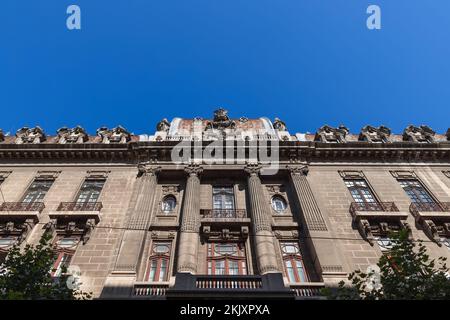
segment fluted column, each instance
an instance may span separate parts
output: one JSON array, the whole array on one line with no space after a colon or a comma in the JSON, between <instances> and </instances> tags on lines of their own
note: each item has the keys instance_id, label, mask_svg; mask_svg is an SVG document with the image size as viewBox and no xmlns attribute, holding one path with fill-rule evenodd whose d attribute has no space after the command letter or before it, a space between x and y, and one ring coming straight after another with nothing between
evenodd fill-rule
<instances>
[{"instance_id":1,"label":"fluted column","mask_svg":"<svg viewBox=\"0 0 450 320\"><path fill-rule=\"evenodd\" d=\"M195 165L190 165L184 169L188 176L184 196L184 201L182 213L182 218L180 232L180 242L178 253L178 260L177 271L194 274L197 272L197 259L199 238L200 220L200 180L199 175L202 171L202 167Z\"/></svg>"},{"instance_id":2,"label":"fluted column","mask_svg":"<svg viewBox=\"0 0 450 320\"><path fill-rule=\"evenodd\" d=\"M134 197L130 203L127 214L130 218L126 226L121 243L119 254L116 261L115 270L132 272L136 272L142 252L144 243L145 237L150 225L152 216L152 207L154 200L154 195L157 183L157 174L161 168L152 166L148 164L139 164L139 175L133 189L133 195Z\"/></svg>"},{"instance_id":3,"label":"fluted column","mask_svg":"<svg viewBox=\"0 0 450 320\"><path fill-rule=\"evenodd\" d=\"M323 215L317 203L314 195L307 178L309 170L307 166L286 166L290 173L291 182L294 188L302 215L301 219L306 227L305 234L309 238L306 242L309 246L310 252L313 258L316 268L325 280L323 281L331 280L331 282L338 281L335 279L345 275L343 262L336 243L333 239L333 235L327 226Z\"/></svg>"},{"instance_id":4,"label":"fluted column","mask_svg":"<svg viewBox=\"0 0 450 320\"><path fill-rule=\"evenodd\" d=\"M256 165L248 165L245 170L248 174L248 186L253 232L255 241L257 262L258 268L261 275L268 273L279 272L273 239L273 235L271 225L271 216L266 199L264 198L262 185L259 176L260 166Z\"/></svg>"}]
</instances>

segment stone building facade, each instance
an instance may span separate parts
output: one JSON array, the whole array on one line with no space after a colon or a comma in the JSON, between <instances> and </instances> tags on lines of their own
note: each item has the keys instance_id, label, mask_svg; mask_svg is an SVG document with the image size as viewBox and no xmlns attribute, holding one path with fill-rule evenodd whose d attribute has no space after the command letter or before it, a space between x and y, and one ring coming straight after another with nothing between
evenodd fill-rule
<instances>
[{"instance_id":1,"label":"stone building facade","mask_svg":"<svg viewBox=\"0 0 450 320\"><path fill-rule=\"evenodd\" d=\"M58 129L56 135L48 136L42 128L22 128L13 136L0 133L0 259L4 259L12 244L35 244L45 232L52 235L55 249L55 264L52 274L57 278L63 265L79 271L83 290L93 292L95 298L126 299L151 299L256 297L291 299L320 299L320 289L325 285L335 285L355 269L367 270L390 247L389 232L407 229L412 240L423 239L433 258L450 255L450 130L440 135L427 126L408 126L402 134L392 134L389 128L366 126L354 135L345 127L322 126L315 134L290 133L281 119L231 119L225 110L219 108L211 119L162 119L153 135L134 135L122 127L98 129L96 135L88 135L82 127Z\"/></svg>"}]
</instances>

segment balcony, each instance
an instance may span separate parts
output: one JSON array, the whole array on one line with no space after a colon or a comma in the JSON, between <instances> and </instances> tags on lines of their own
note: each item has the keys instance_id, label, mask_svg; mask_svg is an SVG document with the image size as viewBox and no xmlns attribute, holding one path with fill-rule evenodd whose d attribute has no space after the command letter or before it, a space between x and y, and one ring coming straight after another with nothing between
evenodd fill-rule
<instances>
[{"instance_id":1,"label":"balcony","mask_svg":"<svg viewBox=\"0 0 450 320\"><path fill-rule=\"evenodd\" d=\"M197 298L213 299L232 298L242 299L251 298L280 298L284 299L288 298L293 299L296 293L289 288L285 287L282 275L278 273L272 273L260 276L258 275L194 275L187 273L177 273L176 278L175 285L167 291L168 298L176 299Z\"/></svg>"},{"instance_id":2,"label":"balcony","mask_svg":"<svg viewBox=\"0 0 450 320\"><path fill-rule=\"evenodd\" d=\"M135 283L133 290L133 297L137 298L158 299L164 299L166 295L166 293L169 287L169 283L167 282L152 283L144 282L137 282L139 283Z\"/></svg>"},{"instance_id":3,"label":"balcony","mask_svg":"<svg viewBox=\"0 0 450 320\"><path fill-rule=\"evenodd\" d=\"M312 299L325 299L325 298L321 293L321 289L325 288L325 286L323 282L311 282L307 283L302 283L289 285L291 290L295 295L295 299L301 300Z\"/></svg>"},{"instance_id":4,"label":"balcony","mask_svg":"<svg viewBox=\"0 0 450 320\"><path fill-rule=\"evenodd\" d=\"M61 202L56 211L49 212L50 219L62 219L79 220L83 220L94 219L97 224L100 219L100 211L102 208L102 203L100 202L85 203L79 202Z\"/></svg>"},{"instance_id":5,"label":"balcony","mask_svg":"<svg viewBox=\"0 0 450 320\"><path fill-rule=\"evenodd\" d=\"M445 203L439 202L432 202L430 203L411 203L409 210L413 215L417 224L421 226L423 230L431 240L436 242L439 245L441 245L441 236L450 236L450 203L446 202Z\"/></svg>"},{"instance_id":6,"label":"balcony","mask_svg":"<svg viewBox=\"0 0 450 320\"><path fill-rule=\"evenodd\" d=\"M200 214L204 217L202 218L211 219L243 219L247 217L246 210L244 209L202 209Z\"/></svg>"},{"instance_id":7,"label":"balcony","mask_svg":"<svg viewBox=\"0 0 450 320\"><path fill-rule=\"evenodd\" d=\"M38 217L45 207L44 202L4 202L0 207L0 218L6 218L14 220L18 219L23 220L31 219L35 222L38 222Z\"/></svg>"},{"instance_id":8,"label":"balcony","mask_svg":"<svg viewBox=\"0 0 450 320\"><path fill-rule=\"evenodd\" d=\"M356 220L363 219L379 218L394 219L407 219L408 213L404 212L400 212L394 202L357 202L353 202L350 206L350 212L355 222Z\"/></svg>"}]
</instances>

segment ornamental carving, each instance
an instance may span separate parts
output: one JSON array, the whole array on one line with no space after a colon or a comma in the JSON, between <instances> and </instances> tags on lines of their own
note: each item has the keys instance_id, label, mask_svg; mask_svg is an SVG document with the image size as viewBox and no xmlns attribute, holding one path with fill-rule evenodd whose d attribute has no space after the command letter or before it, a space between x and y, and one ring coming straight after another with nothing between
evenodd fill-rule
<instances>
[{"instance_id":1,"label":"ornamental carving","mask_svg":"<svg viewBox=\"0 0 450 320\"><path fill-rule=\"evenodd\" d=\"M138 164L138 176L154 176L161 171L161 167L152 165L152 163L148 162L144 162L146 163L142 163Z\"/></svg>"},{"instance_id":2,"label":"ornamental carving","mask_svg":"<svg viewBox=\"0 0 450 320\"><path fill-rule=\"evenodd\" d=\"M305 176L309 173L309 169L308 166L297 166L287 165L286 167L289 171L292 174L296 174L305 175Z\"/></svg>"},{"instance_id":3,"label":"ornamental carving","mask_svg":"<svg viewBox=\"0 0 450 320\"><path fill-rule=\"evenodd\" d=\"M332 143L341 143L345 142L345 140L346 136L349 132L348 128L342 125L341 124L338 128L334 128L327 125L320 127L319 129L316 133L315 137L315 141L325 142Z\"/></svg>"},{"instance_id":4,"label":"ornamental carving","mask_svg":"<svg viewBox=\"0 0 450 320\"><path fill-rule=\"evenodd\" d=\"M156 129L157 131L161 131L168 132L170 127L170 125L169 121L165 118L164 118L157 124Z\"/></svg>"},{"instance_id":5,"label":"ornamental carving","mask_svg":"<svg viewBox=\"0 0 450 320\"><path fill-rule=\"evenodd\" d=\"M0 142L4 141L5 140L5 136L2 129L0 129Z\"/></svg>"},{"instance_id":6,"label":"ornamental carving","mask_svg":"<svg viewBox=\"0 0 450 320\"><path fill-rule=\"evenodd\" d=\"M222 108L218 109L214 111L214 116L213 121L208 121L206 125L206 130L211 129L233 129L236 127L236 123L228 117L228 111Z\"/></svg>"},{"instance_id":7,"label":"ornamental carving","mask_svg":"<svg viewBox=\"0 0 450 320\"><path fill-rule=\"evenodd\" d=\"M190 176L197 176L203 172L203 167L197 164L191 164L184 168L186 173Z\"/></svg>"},{"instance_id":8,"label":"ornamental carving","mask_svg":"<svg viewBox=\"0 0 450 320\"><path fill-rule=\"evenodd\" d=\"M84 129L80 126L75 126L77 127L71 128L63 127L57 130L58 137L57 138L58 143L62 144L69 143L83 143L87 141L88 139L88 135Z\"/></svg>"},{"instance_id":9,"label":"ornamental carving","mask_svg":"<svg viewBox=\"0 0 450 320\"><path fill-rule=\"evenodd\" d=\"M420 127L412 126L414 125L410 125L404 130L403 135L403 140L406 141L416 142L423 143L431 143L435 141L434 137L435 133L430 127L422 125Z\"/></svg>"},{"instance_id":10,"label":"ornamental carving","mask_svg":"<svg viewBox=\"0 0 450 320\"><path fill-rule=\"evenodd\" d=\"M364 141L376 143L381 143L379 142L385 143L390 141L389 138L391 134L391 130L388 128L384 126L375 127L368 125L361 129L361 134L360 132L359 139L360 141Z\"/></svg>"},{"instance_id":11,"label":"ornamental carving","mask_svg":"<svg viewBox=\"0 0 450 320\"><path fill-rule=\"evenodd\" d=\"M260 164L256 163L250 163L245 166L244 171L250 175L258 175L260 172L262 168L262 166Z\"/></svg>"},{"instance_id":12,"label":"ornamental carving","mask_svg":"<svg viewBox=\"0 0 450 320\"><path fill-rule=\"evenodd\" d=\"M83 244L86 244L89 240L91 236L97 222L95 219L81 219L73 220L61 218L52 218L49 222L45 224L44 229L47 234L52 234L68 236L79 237Z\"/></svg>"},{"instance_id":13,"label":"ornamental carving","mask_svg":"<svg viewBox=\"0 0 450 320\"><path fill-rule=\"evenodd\" d=\"M18 144L34 143L35 144L40 143L46 140L46 136L43 130L38 126L34 127L35 128L24 127L16 131L16 139L15 143Z\"/></svg>"},{"instance_id":14,"label":"ornamental carving","mask_svg":"<svg viewBox=\"0 0 450 320\"><path fill-rule=\"evenodd\" d=\"M287 131L287 126L286 128L285 122L281 121L279 118L275 118L273 124L274 129L275 129L279 131Z\"/></svg>"},{"instance_id":15,"label":"ornamental carving","mask_svg":"<svg viewBox=\"0 0 450 320\"><path fill-rule=\"evenodd\" d=\"M131 140L131 135L126 129L121 126L116 127L112 129L108 129L107 127L102 127L97 130L97 135L101 137L103 143L107 144L112 143L125 143Z\"/></svg>"},{"instance_id":16,"label":"ornamental carving","mask_svg":"<svg viewBox=\"0 0 450 320\"><path fill-rule=\"evenodd\" d=\"M26 238L35 225L36 221L33 219L17 219L9 221L5 220L0 222L0 235L3 236L11 237L16 239L16 243L19 244L23 242Z\"/></svg>"}]
</instances>

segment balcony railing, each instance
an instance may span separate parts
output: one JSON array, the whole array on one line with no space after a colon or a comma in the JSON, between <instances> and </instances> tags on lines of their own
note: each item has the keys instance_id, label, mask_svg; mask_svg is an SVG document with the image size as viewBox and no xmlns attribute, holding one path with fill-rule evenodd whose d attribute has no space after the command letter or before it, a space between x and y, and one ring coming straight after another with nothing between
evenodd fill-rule
<instances>
[{"instance_id":1,"label":"balcony railing","mask_svg":"<svg viewBox=\"0 0 450 320\"><path fill-rule=\"evenodd\" d=\"M415 214L419 212L450 212L450 203L446 202L440 202L420 203L416 203L412 202L409 208L411 213Z\"/></svg>"},{"instance_id":2,"label":"balcony railing","mask_svg":"<svg viewBox=\"0 0 450 320\"><path fill-rule=\"evenodd\" d=\"M86 203L80 202L61 202L57 209L57 211L100 211L102 208L102 203L100 202L84 202Z\"/></svg>"},{"instance_id":3,"label":"balcony railing","mask_svg":"<svg viewBox=\"0 0 450 320\"><path fill-rule=\"evenodd\" d=\"M237 218L246 218L246 210L244 209L202 209L201 212L204 218L232 218L230 219Z\"/></svg>"},{"instance_id":4,"label":"balcony railing","mask_svg":"<svg viewBox=\"0 0 450 320\"><path fill-rule=\"evenodd\" d=\"M158 297L165 296L167 291L169 287L169 283L138 283L134 285L134 293L133 291L134 296L147 297Z\"/></svg>"},{"instance_id":5,"label":"balcony railing","mask_svg":"<svg viewBox=\"0 0 450 320\"><path fill-rule=\"evenodd\" d=\"M262 289L263 285L261 277L257 276L238 276L240 277L232 276L217 276L219 275L212 276L202 275L198 275L195 281L195 285L197 289L236 289L253 290Z\"/></svg>"},{"instance_id":6,"label":"balcony railing","mask_svg":"<svg viewBox=\"0 0 450 320\"><path fill-rule=\"evenodd\" d=\"M35 211L42 212L42 211L45 207L44 203L42 202L4 202L0 207L0 211Z\"/></svg>"},{"instance_id":7,"label":"balcony railing","mask_svg":"<svg viewBox=\"0 0 450 320\"><path fill-rule=\"evenodd\" d=\"M350 211L351 213L355 213L357 211L372 211L393 212L397 212L399 211L394 202L353 202L350 207Z\"/></svg>"},{"instance_id":8,"label":"balcony railing","mask_svg":"<svg viewBox=\"0 0 450 320\"><path fill-rule=\"evenodd\" d=\"M296 284L290 285L291 291L294 292L295 296L299 298L317 298L322 297L321 289L325 287L323 283L302 283L300 284Z\"/></svg>"}]
</instances>

